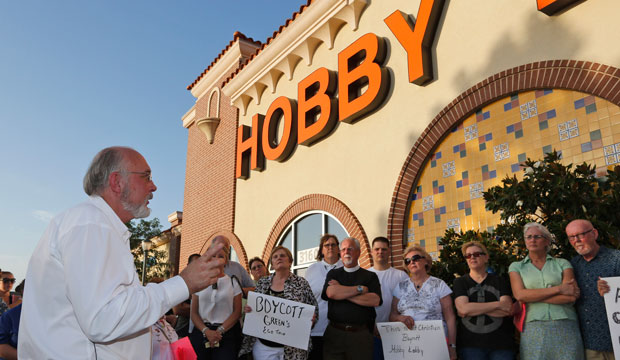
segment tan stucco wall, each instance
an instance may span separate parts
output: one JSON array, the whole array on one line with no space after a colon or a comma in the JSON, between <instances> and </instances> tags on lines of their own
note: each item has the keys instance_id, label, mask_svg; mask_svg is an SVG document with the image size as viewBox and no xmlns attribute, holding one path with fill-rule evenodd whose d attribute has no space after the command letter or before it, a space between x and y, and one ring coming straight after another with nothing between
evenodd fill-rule
<instances>
[{"instance_id":1,"label":"tan stucco wall","mask_svg":"<svg viewBox=\"0 0 620 360\"><path fill-rule=\"evenodd\" d=\"M374 113L354 124L339 124L330 136L310 147L298 146L290 158L282 163L267 161L264 172L252 171L249 180L237 180L235 232L243 242L249 257L262 254L265 241L276 220L286 207L301 196L313 193L329 194L343 201L360 220L369 238L385 234L390 202L402 164L420 134L437 113L462 92L491 75L506 69L540 60L563 59L585 60L620 67L620 24L615 17L620 11L620 2L613 0L588 0L561 14L550 17L536 10L536 1L486 0L446 1L433 48L435 80L423 87L408 83L405 51L382 20L397 9L413 16L417 14L419 1L371 1L362 15L357 32L346 24L339 32L332 50L321 44L316 51L312 65L308 66L302 61L296 67L292 81L281 76L274 95L266 89L258 106L252 101L245 116L240 114L240 124L251 125L251 117L256 113L265 114L273 99L282 95L296 99L298 82L320 66L337 71L337 53L363 35L371 31L388 39L389 49L386 64L393 74L393 88L384 106Z\"/></svg>"}]
</instances>

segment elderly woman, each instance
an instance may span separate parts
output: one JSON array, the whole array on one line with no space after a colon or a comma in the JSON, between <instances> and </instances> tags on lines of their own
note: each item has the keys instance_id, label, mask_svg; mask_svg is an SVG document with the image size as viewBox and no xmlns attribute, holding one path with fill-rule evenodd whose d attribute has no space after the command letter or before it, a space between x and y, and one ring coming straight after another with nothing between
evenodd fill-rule
<instances>
[{"instance_id":1,"label":"elderly woman","mask_svg":"<svg viewBox=\"0 0 620 360\"><path fill-rule=\"evenodd\" d=\"M192 295L190 318L195 326L189 337L198 359L232 360L237 358L234 333L230 331L237 323L241 315L242 290L238 281L231 278L222 271L216 283L209 287ZM214 256L228 261L228 255L229 247L224 247Z\"/></svg>"},{"instance_id":2,"label":"elderly woman","mask_svg":"<svg viewBox=\"0 0 620 360\"><path fill-rule=\"evenodd\" d=\"M573 304L579 296L579 289L576 284L572 267L568 260L551 257L548 252L552 239L552 234L543 225L536 223L527 223L524 228L524 236L528 254L522 261L512 263L509 268L510 279L513 293L516 299L526 304L526 315L524 329L521 337L520 354L521 359L583 359L584 355L582 341L576 315Z\"/></svg>"},{"instance_id":3,"label":"elderly woman","mask_svg":"<svg viewBox=\"0 0 620 360\"><path fill-rule=\"evenodd\" d=\"M274 271L274 273L259 280L256 287L256 292L289 300L304 303L315 306L315 319L318 314L318 310L317 303L308 282L303 278L296 275L291 272L291 267L293 262L293 258L290 250L282 246L278 246L273 249L270 258L271 266ZM270 359L285 359L289 360L307 359L308 355L308 351L261 339L250 336L245 336L240 353L242 355L252 353L255 360ZM251 312L252 308L246 305L245 312Z\"/></svg>"},{"instance_id":4,"label":"elderly woman","mask_svg":"<svg viewBox=\"0 0 620 360\"><path fill-rule=\"evenodd\" d=\"M460 360L511 360L515 358L514 329L511 316L512 312L512 301L510 285L507 279L487 272L487 266L489 259L488 251L484 245L478 242L467 242L462 247L462 252L471 272L454 280L454 290L455 304L460 320L458 324L458 336L457 347Z\"/></svg>"},{"instance_id":5,"label":"elderly woman","mask_svg":"<svg viewBox=\"0 0 620 360\"><path fill-rule=\"evenodd\" d=\"M399 283L394 290L390 316L390 321L401 321L411 330L415 321L432 320L442 320L447 333L447 337L449 348L450 359L456 359L456 322L451 295L452 292L445 282L428 274L432 263L432 258L421 246L409 246L404 253L404 262L410 278Z\"/></svg>"},{"instance_id":6,"label":"elderly woman","mask_svg":"<svg viewBox=\"0 0 620 360\"><path fill-rule=\"evenodd\" d=\"M319 311L318 319L311 332L312 346L312 350L309 357L312 360L319 360L323 358L323 336L328 324L327 314L328 308L328 302L322 299L321 296L327 273L333 269L342 267L343 265L340 259L339 244L337 237L331 234L325 234L320 239L319 250L316 258L317 262L311 265L307 270L305 274L305 278L309 283L318 305Z\"/></svg>"}]
</instances>

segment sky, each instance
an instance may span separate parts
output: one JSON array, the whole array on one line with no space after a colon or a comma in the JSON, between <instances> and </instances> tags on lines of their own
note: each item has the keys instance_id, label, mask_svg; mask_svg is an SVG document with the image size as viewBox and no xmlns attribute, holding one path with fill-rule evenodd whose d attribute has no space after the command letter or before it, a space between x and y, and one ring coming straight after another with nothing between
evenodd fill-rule
<instances>
[{"instance_id":1,"label":"sky","mask_svg":"<svg viewBox=\"0 0 620 360\"><path fill-rule=\"evenodd\" d=\"M169 228L168 215L183 208L187 139L187 129L183 128L181 118L196 100L186 89L232 39L235 30L263 42L306 1L300 0L184 0L174 1L152 0L57 0L0 0L0 128L3 136L0 142L0 227L3 233L0 254L0 269L12 271L19 283L25 276L28 261L51 218L87 198L82 189L82 178L93 156L103 148L115 145L131 146L143 154L151 166L154 182L159 187L150 203L151 217L159 218L164 228Z\"/></svg>"}]
</instances>

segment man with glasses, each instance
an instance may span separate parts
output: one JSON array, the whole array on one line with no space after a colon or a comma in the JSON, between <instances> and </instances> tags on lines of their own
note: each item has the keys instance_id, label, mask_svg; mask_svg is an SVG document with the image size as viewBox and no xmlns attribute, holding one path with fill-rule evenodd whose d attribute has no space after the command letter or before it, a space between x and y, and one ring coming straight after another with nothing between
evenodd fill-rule
<instances>
[{"instance_id":1,"label":"man with glasses","mask_svg":"<svg viewBox=\"0 0 620 360\"><path fill-rule=\"evenodd\" d=\"M575 305L578 313L587 359L614 359L612 340L609 330L603 294L609 291L609 287L605 281L598 279L602 277L620 276L620 251L609 249L597 243L598 232L589 220L577 219L567 225L565 230L571 244L579 254L571 260L575 275L581 294Z\"/></svg>"},{"instance_id":2,"label":"man with glasses","mask_svg":"<svg viewBox=\"0 0 620 360\"><path fill-rule=\"evenodd\" d=\"M266 266L262 259L258 257L253 257L255 258L250 259L249 263L250 271L252 277L255 283L261 278L268 275L269 274L267 270Z\"/></svg>"},{"instance_id":3,"label":"man with glasses","mask_svg":"<svg viewBox=\"0 0 620 360\"><path fill-rule=\"evenodd\" d=\"M389 322L389 318L393 296L392 293L395 287L402 281L408 279L408 275L404 271L391 267L390 262L391 253L389 240L385 237L380 236L373 239L371 253L373 260L373 267L368 269L377 275L381 286L382 300L382 305L375 308L376 314L376 318L375 323L385 322ZM384 359L381 339L375 325L374 333L373 360L380 360Z\"/></svg>"},{"instance_id":4,"label":"man with glasses","mask_svg":"<svg viewBox=\"0 0 620 360\"><path fill-rule=\"evenodd\" d=\"M322 298L328 302L328 314L329 324L324 334L324 359L362 359L372 360L373 340L372 334L376 316L375 307L382 304L380 283L376 274L362 268L358 264L358 260L361 253L359 241L349 236L340 243L340 254L344 267L330 270L327 274L322 294Z\"/></svg>"},{"instance_id":5,"label":"man with glasses","mask_svg":"<svg viewBox=\"0 0 620 360\"><path fill-rule=\"evenodd\" d=\"M186 267L180 274L159 284L142 285L137 275L129 245L130 234L125 223L135 218L147 217L150 212L148 204L157 188L151 179L151 169L142 155L129 147L112 147L100 151L93 160L84 178L83 187L89 199L55 217L50 223L34 251L29 263L26 277L30 285L25 290L18 342L19 359L151 359L151 328L169 309L187 299L189 295L215 283L224 263L211 257L222 248L217 245Z\"/></svg>"}]
</instances>

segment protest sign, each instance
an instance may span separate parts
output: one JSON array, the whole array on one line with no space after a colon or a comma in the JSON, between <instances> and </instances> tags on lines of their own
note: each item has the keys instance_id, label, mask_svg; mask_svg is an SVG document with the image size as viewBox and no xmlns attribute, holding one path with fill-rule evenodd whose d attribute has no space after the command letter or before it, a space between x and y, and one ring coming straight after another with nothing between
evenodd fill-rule
<instances>
[{"instance_id":1,"label":"protest sign","mask_svg":"<svg viewBox=\"0 0 620 360\"><path fill-rule=\"evenodd\" d=\"M243 333L249 335L305 350L307 350L312 322L312 318L314 314L315 306L288 300L254 292L248 292L248 298L247 305L251 307L253 311L246 313L244 322Z\"/></svg>"},{"instance_id":2,"label":"protest sign","mask_svg":"<svg viewBox=\"0 0 620 360\"><path fill-rule=\"evenodd\" d=\"M608 277L606 278L600 278L607 282L610 288L610 292L606 293L604 297L609 328L613 345L613 349L616 359L620 354L620 277Z\"/></svg>"},{"instance_id":3,"label":"protest sign","mask_svg":"<svg viewBox=\"0 0 620 360\"><path fill-rule=\"evenodd\" d=\"M434 360L444 360L449 359L449 354L442 321L438 320L436 321L416 321L412 330L410 330L401 322L395 322L377 323L377 327L381 336L384 355L385 360L419 359Z\"/></svg>"}]
</instances>

